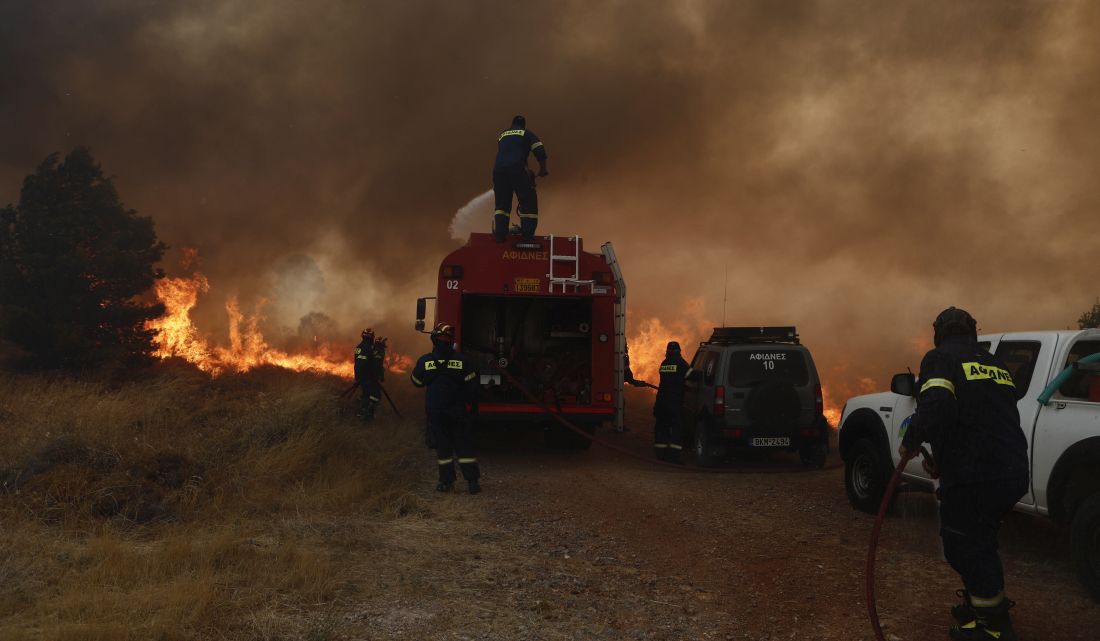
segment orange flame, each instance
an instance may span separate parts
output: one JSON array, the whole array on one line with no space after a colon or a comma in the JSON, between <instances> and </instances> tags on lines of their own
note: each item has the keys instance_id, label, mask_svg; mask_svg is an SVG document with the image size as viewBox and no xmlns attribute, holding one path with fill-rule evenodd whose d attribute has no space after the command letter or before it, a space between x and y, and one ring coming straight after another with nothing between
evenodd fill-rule
<instances>
[{"instance_id":1,"label":"orange flame","mask_svg":"<svg viewBox=\"0 0 1100 641\"><path fill-rule=\"evenodd\" d=\"M189 277L160 279L155 285L155 293L166 309L164 316L149 322L146 326L155 332L156 349L153 354L162 359L174 357L182 358L214 376L227 372L245 372L260 366L269 365L301 372L329 374L351 379L354 372L350 348L340 349L330 344L319 344L308 353L291 354L268 345L258 326L263 317L258 313L250 316L242 312L237 297L230 297L225 304L229 320L229 346L212 345L198 330L190 315L200 295L209 291L209 282L204 275L196 271ZM389 352L384 364L388 371L400 374L408 372L413 363L410 356ZM185 250L184 266L193 265L196 258L195 250Z\"/></svg>"}]
</instances>

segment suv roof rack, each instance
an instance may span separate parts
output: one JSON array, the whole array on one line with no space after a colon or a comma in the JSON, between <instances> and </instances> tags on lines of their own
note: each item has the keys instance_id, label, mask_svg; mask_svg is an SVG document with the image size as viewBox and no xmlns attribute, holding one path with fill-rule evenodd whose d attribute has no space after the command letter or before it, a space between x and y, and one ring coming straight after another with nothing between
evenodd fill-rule
<instances>
[{"instance_id":1,"label":"suv roof rack","mask_svg":"<svg viewBox=\"0 0 1100 641\"><path fill-rule=\"evenodd\" d=\"M801 344L795 326L762 326L760 327L715 327L708 343L780 343Z\"/></svg>"}]
</instances>

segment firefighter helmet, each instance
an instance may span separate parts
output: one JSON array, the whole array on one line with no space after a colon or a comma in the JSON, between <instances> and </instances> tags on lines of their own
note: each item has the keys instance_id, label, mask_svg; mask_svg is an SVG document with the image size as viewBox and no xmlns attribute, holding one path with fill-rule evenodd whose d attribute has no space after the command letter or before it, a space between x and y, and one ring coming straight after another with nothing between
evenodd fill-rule
<instances>
[{"instance_id":1,"label":"firefighter helmet","mask_svg":"<svg viewBox=\"0 0 1100 641\"><path fill-rule=\"evenodd\" d=\"M669 341L666 347L666 352L680 352L681 350L680 344L676 341Z\"/></svg>"},{"instance_id":2,"label":"firefighter helmet","mask_svg":"<svg viewBox=\"0 0 1100 641\"><path fill-rule=\"evenodd\" d=\"M441 322L437 324L431 333L431 339L436 340L453 343L455 339L454 328L449 324Z\"/></svg>"},{"instance_id":3,"label":"firefighter helmet","mask_svg":"<svg viewBox=\"0 0 1100 641\"><path fill-rule=\"evenodd\" d=\"M966 311L952 306L939 313L933 324L935 346L939 346L943 339L949 336L965 336L976 339L977 335L976 326L976 320Z\"/></svg>"},{"instance_id":4,"label":"firefighter helmet","mask_svg":"<svg viewBox=\"0 0 1100 641\"><path fill-rule=\"evenodd\" d=\"M361 338L366 339L373 340L375 336L374 330L372 328L368 328L363 330L361 334Z\"/></svg>"}]
</instances>

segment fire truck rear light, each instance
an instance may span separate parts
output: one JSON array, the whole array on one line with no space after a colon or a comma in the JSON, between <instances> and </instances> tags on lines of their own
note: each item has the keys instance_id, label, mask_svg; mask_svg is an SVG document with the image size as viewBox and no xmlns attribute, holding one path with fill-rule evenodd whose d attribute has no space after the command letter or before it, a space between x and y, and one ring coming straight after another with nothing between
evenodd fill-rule
<instances>
[{"instance_id":1,"label":"fire truck rear light","mask_svg":"<svg viewBox=\"0 0 1100 641\"><path fill-rule=\"evenodd\" d=\"M450 279L461 279L463 276L464 270L462 265L443 265L441 272L443 277Z\"/></svg>"},{"instance_id":2,"label":"fire truck rear light","mask_svg":"<svg viewBox=\"0 0 1100 641\"><path fill-rule=\"evenodd\" d=\"M741 428L723 429L723 433L726 437L735 438L741 438L743 435L743 431Z\"/></svg>"},{"instance_id":3,"label":"fire truck rear light","mask_svg":"<svg viewBox=\"0 0 1100 641\"><path fill-rule=\"evenodd\" d=\"M612 394L610 393L602 393L600 396L600 400L606 402L610 402L612 399Z\"/></svg>"}]
</instances>

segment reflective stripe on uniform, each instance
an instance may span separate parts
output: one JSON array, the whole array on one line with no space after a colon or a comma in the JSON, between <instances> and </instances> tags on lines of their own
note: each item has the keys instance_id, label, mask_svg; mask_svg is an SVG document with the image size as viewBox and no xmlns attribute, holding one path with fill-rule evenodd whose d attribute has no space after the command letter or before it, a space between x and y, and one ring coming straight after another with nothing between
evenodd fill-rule
<instances>
[{"instance_id":1,"label":"reflective stripe on uniform","mask_svg":"<svg viewBox=\"0 0 1100 641\"><path fill-rule=\"evenodd\" d=\"M477 459L475 458L459 458L458 461L459 464L473 464L477 463Z\"/></svg>"},{"instance_id":2,"label":"reflective stripe on uniform","mask_svg":"<svg viewBox=\"0 0 1100 641\"><path fill-rule=\"evenodd\" d=\"M507 217L509 216L509 212L502 210L497 209L494 213L495 216L500 216Z\"/></svg>"},{"instance_id":3,"label":"reflective stripe on uniform","mask_svg":"<svg viewBox=\"0 0 1100 641\"><path fill-rule=\"evenodd\" d=\"M665 448L669 447L668 444L661 443L658 443L654 444L655 449L656 448Z\"/></svg>"},{"instance_id":4,"label":"reflective stripe on uniform","mask_svg":"<svg viewBox=\"0 0 1100 641\"><path fill-rule=\"evenodd\" d=\"M460 369L458 370L464 369L463 361L459 360L448 360L447 365L447 369Z\"/></svg>"},{"instance_id":5,"label":"reflective stripe on uniform","mask_svg":"<svg viewBox=\"0 0 1100 641\"><path fill-rule=\"evenodd\" d=\"M358 360L368 360L369 358L368 356L364 355L357 355L356 358Z\"/></svg>"},{"instance_id":6,"label":"reflective stripe on uniform","mask_svg":"<svg viewBox=\"0 0 1100 641\"><path fill-rule=\"evenodd\" d=\"M694 371L692 367L689 366L689 367L685 373L685 377L686 377L690 376L693 372Z\"/></svg>"},{"instance_id":7,"label":"reflective stripe on uniform","mask_svg":"<svg viewBox=\"0 0 1100 641\"><path fill-rule=\"evenodd\" d=\"M380 400L380 398L379 397L371 396L370 395L369 400L375 402L379 402Z\"/></svg>"},{"instance_id":8,"label":"reflective stripe on uniform","mask_svg":"<svg viewBox=\"0 0 1100 641\"><path fill-rule=\"evenodd\" d=\"M990 598L985 598L977 597L973 595L969 595L971 605L978 607L989 608L995 607L1001 604L1004 599L1004 594L1003 591Z\"/></svg>"},{"instance_id":9,"label":"reflective stripe on uniform","mask_svg":"<svg viewBox=\"0 0 1100 641\"><path fill-rule=\"evenodd\" d=\"M540 141L533 144L532 143L531 149L533 150L543 146L543 143Z\"/></svg>"},{"instance_id":10,"label":"reflective stripe on uniform","mask_svg":"<svg viewBox=\"0 0 1100 641\"><path fill-rule=\"evenodd\" d=\"M682 450L682 446L678 444L669 444L669 448L676 450Z\"/></svg>"},{"instance_id":11,"label":"reflective stripe on uniform","mask_svg":"<svg viewBox=\"0 0 1100 641\"><path fill-rule=\"evenodd\" d=\"M920 391L921 394L933 388L939 387L947 390L954 396L956 396L954 384L948 379L940 378L931 378L922 384Z\"/></svg>"},{"instance_id":12,"label":"reflective stripe on uniform","mask_svg":"<svg viewBox=\"0 0 1100 641\"><path fill-rule=\"evenodd\" d=\"M983 364L976 362L964 362L962 366L963 371L968 381L979 380L991 380L999 384L1015 387L1011 374L1007 371L998 367Z\"/></svg>"},{"instance_id":13,"label":"reflective stripe on uniform","mask_svg":"<svg viewBox=\"0 0 1100 641\"><path fill-rule=\"evenodd\" d=\"M452 458L448 458L444 459L437 459L438 464L441 465L448 465L453 463L454 459Z\"/></svg>"},{"instance_id":14,"label":"reflective stripe on uniform","mask_svg":"<svg viewBox=\"0 0 1100 641\"><path fill-rule=\"evenodd\" d=\"M538 217L538 213L536 212L528 212L524 213L520 213L518 214L521 219L526 218L530 218L537 219Z\"/></svg>"},{"instance_id":15,"label":"reflective stripe on uniform","mask_svg":"<svg viewBox=\"0 0 1100 641\"><path fill-rule=\"evenodd\" d=\"M467 382L474 380L477 376L476 372L471 372L466 376L464 380Z\"/></svg>"},{"instance_id":16,"label":"reflective stripe on uniform","mask_svg":"<svg viewBox=\"0 0 1100 641\"><path fill-rule=\"evenodd\" d=\"M525 134L525 130L521 129L516 130L510 130L502 132L498 138L498 142L505 137L515 135L522 136Z\"/></svg>"},{"instance_id":17,"label":"reflective stripe on uniform","mask_svg":"<svg viewBox=\"0 0 1100 641\"><path fill-rule=\"evenodd\" d=\"M417 385L423 385L423 382L418 378L414 375L411 375L410 377L413 383Z\"/></svg>"}]
</instances>

